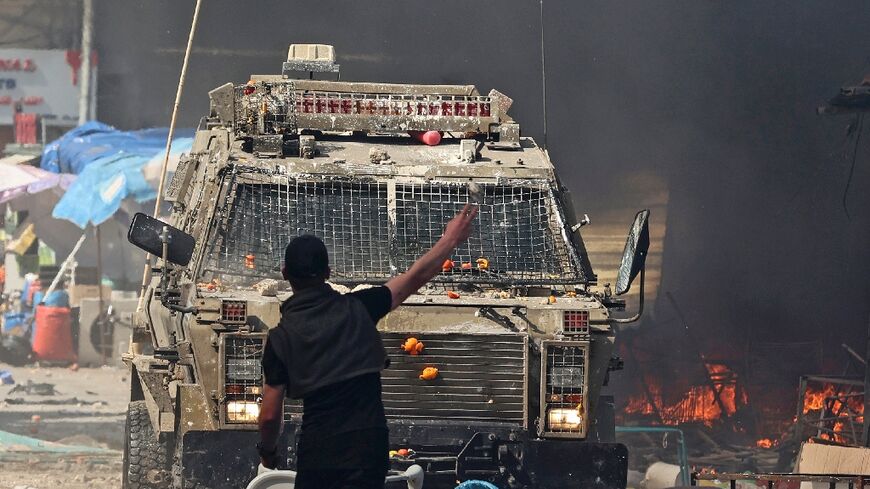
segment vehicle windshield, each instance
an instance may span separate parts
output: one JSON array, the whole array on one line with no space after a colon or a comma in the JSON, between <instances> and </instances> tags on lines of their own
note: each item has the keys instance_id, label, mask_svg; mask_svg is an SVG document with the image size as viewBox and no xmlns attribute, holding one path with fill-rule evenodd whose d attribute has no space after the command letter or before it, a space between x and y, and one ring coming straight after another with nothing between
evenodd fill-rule
<instances>
[{"instance_id":1,"label":"vehicle windshield","mask_svg":"<svg viewBox=\"0 0 870 489\"><path fill-rule=\"evenodd\" d=\"M382 282L404 271L439 239L447 223L469 200L467 186L455 183L396 183L394 193L385 181L330 177L292 176L264 171L258 168L234 166L222 175L222 195L209 231L209 242L202 265L200 280L220 279L224 283L240 285L251 284L265 278L279 278L284 247L295 235L312 234L322 238L329 252L333 282L350 284ZM567 240L561 212L548 181L526 181L481 185L483 195L473 234L451 257L455 265L434 279L439 282L465 282L516 285L581 283L583 279L574 248Z\"/></svg>"}]
</instances>

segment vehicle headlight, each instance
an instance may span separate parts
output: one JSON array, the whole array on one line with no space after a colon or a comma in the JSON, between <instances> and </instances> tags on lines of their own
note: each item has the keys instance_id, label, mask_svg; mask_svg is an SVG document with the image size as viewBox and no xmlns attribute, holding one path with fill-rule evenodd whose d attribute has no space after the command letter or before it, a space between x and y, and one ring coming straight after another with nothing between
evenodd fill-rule
<instances>
[{"instance_id":1,"label":"vehicle headlight","mask_svg":"<svg viewBox=\"0 0 870 489\"><path fill-rule=\"evenodd\" d=\"M241 423L254 423L258 420L260 409L259 403L255 401L229 401L226 405L226 418L228 422Z\"/></svg>"},{"instance_id":2,"label":"vehicle headlight","mask_svg":"<svg viewBox=\"0 0 870 489\"><path fill-rule=\"evenodd\" d=\"M251 424L256 423L259 415L261 398L263 386L263 375L261 363L262 354L267 334L257 333L236 332L221 335L221 353L223 357L223 363L222 388L221 393L223 405L221 416L222 423L243 424Z\"/></svg>"},{"instance_id":3,"label":"vehicle headlight","mask_svg":"<svg viewBox=\"0 0 870 489\"><path fill-rule=\"evenodd\" d=\"M579 408L552 408L547 411L547 425L551 431L566 432L579 431L583 422L583 418L579 412Z\"/></svg>"},{"instance_id":4,"label":"vehicle headlight","mask_svg":"<svg viewBox=\"0 0 870 489\"><path fill-rule=\"evenodd\" d=\"M258 380L261 376L261 363L259 358L226 358L226 379L243 381L246 380Z\"/></svg>"},{"instance_id":5,"label":"vehicle headlight","mask_svg":"<svg viewBox=\"0 0 870 489\"><path fill-rule=\"evenodd\" d=\"M589 343L585 341L556 341L550 340L542 342L542 366L540 419L545 422L542 427L542 436L574 438L582 438L586 436L587 426L586 412L587 408L588 368L588 357Z\"/></svg>"}]
</instances>

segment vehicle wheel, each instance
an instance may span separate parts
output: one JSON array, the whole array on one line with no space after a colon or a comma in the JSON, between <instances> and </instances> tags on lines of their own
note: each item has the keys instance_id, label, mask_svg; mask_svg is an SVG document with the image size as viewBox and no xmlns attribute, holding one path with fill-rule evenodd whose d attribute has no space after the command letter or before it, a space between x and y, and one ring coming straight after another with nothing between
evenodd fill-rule
<instances>
[{"instance_id":1,"label":"vehicle wheel","mask_svg":"<svg viewBox=\"0 0 870 489\"><path fill-rule=\"evenodd\" d=\"M168 489L171 485L171 476L169 452L165 444L160 442L155 434L146 408L145 401L134 401L129 403L125 427L125 446L123 460L123 489Z\"/></svg>"}]
</instances>

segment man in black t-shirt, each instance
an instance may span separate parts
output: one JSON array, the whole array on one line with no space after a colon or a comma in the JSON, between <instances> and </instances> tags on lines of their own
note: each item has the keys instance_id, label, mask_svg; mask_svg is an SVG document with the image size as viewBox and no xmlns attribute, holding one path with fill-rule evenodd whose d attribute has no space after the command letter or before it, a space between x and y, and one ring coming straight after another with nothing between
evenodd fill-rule
<instances>
[{"instance_id":1,"label":"man in black t-shirt","mask_svg":"<svg viewBox=\"0 0 870 489\"><path fill-rule=\"evenodd\" d=\"M379 286L341 295L326 283L330 274L327 251L321 239L308 235L292 239L285 251L283 275L290 282L294 295L281 305L281 322L270 331L262 361L265 383L259 421L261 440L258 446L262 464L269 469L277 466L276 447L281 428L283 402L284 396L303 399L303 420L298 440L296 489L382 489L388 466L388 432L381 395L380 371L385 367L387 357L376 327L377 322L435 276L456 247L468 238L478 208L469 203L447 226L441 239L406 272Z\"/></svg>"}]
</instances>

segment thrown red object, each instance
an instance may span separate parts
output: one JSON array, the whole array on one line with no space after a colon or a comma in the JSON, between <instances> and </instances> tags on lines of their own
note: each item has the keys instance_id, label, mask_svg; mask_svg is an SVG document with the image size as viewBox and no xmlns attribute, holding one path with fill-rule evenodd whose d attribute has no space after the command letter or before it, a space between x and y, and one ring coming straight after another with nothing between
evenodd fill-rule
<instances>
[{"instance_id":1,"label":"thrown red object","mask_svg":"<svg viewBox=\"0 0 870 489\"><path fill-rule=\"evenodd\" d=\"M446 272L450 272L455 265L456 264L452 261L453 260L447 259L443 262L442 267L442 271L446 273Z\"/></svg>"},{"instance_id":2,"label":"thrown red object","mask_svg":"<svg viewBox=\"0 0 870 489\"><path fill-rule=\"evenodd\" d=\"M34 338L32 348L36 358L40 360L63 361L76 362L76 356L73 346L71 324L70 309L66 307L55 307L40 305L36 307Z\"/></svg>"},{"instance_id":3,"label":"thrown red object","mask_svg":"<svg viewBox=\"0 0 870 489\"><path fill-rule=\"evenodd\" d=\"M418 355L424 349L424 344L416 338L410 337L400 346L402 350L412 355Z\"/></svg>"},{"instance_id":4,"label":"thrown red object","mask_svg":"<svg viewBox=\"0 0 870 489\"><path fill-rule=\"evenodd\" d=\"M425 367L419 377L422 380L433 380L438 377L439 370L435 367Z\"/></svg>"},{"instance_id":5,"label":"thrown red object","mask_svg":"<svg viewBox=\"0 0 870 489\"><path fill-rule=\"evenodd\" d=\"M428 131L409 131L410 135L419 141L427 145L432 146L438 145L441 142L442 136L441 132L432 130Z\"/></svg>"},{"instance_id":6,"label":"thrown red object","mask_svg":"<svg viewBox=\"0 0 870 489\"><path fill-rule=\"evenodd\" d=\"M456 299L460 298L460 294L454 291L448 291L447 293L448 297L452 299Z\"/></svg>"}]
</instances>

